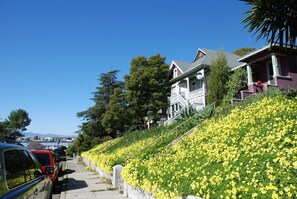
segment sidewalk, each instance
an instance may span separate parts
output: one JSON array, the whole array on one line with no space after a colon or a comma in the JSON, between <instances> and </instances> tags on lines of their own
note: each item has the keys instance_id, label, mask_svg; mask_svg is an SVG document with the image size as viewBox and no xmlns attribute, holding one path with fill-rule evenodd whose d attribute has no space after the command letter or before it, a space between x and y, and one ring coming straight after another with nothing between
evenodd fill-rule
<instances>
[{"instance_id":1,"label":"sidewalk","mask_svg":"<svg viewBox=\"0 0 297 199\"><path fill-rule=\"evenodd\" d=\"M106 180L102 179L99 175L92 171L88 171L85 169L86 165L82 162L78 162L74 159L75 160L67 160L67 164L65 169L65 173L63 183L63 188L59 199L122 199L127 198L117 190L113 190L111 185L106 182Z\"/></svg>"}]
</instances>

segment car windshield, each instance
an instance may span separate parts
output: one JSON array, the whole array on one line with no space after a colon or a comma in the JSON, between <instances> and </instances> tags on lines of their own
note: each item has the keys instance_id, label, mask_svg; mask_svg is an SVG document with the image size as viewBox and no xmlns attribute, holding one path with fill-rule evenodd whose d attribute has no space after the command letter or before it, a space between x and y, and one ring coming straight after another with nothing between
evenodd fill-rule
<instances>
[{"instance_id":1,"label":"car windshield","mask_svg":"<svg viewBox=\"0 0 297 199\"><path fill-rule=\"evenodd\" d=\"M46 154L34 153L35 156L38 160L42 166L50 165L50 158L48 154Z\"/></svg>"}]
</instances>

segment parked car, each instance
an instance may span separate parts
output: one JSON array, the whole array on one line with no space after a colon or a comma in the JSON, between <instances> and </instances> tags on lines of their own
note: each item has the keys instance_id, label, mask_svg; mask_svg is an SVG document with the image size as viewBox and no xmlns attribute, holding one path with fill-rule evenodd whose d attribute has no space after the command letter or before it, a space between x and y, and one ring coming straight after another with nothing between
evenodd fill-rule
<instances>
[{"instance_id":1,"label":"parked car","mask_svg":"<svg viewBox=\"0 0 297 199\"><path fill-rule=\"evenodd\" d=\"M48 199L52 197L53 184L49 178L43 175L40 164L33 154L25 148L17 144L9 143L3 143L0 139L0 199L6 199L17 198Z\"/></svg>"},{"instance_id":2,"label":"parked car","mask_svg":"<svg viewBox=\"0 0 297 199\"><path fill-rule=\"evenodd\" d=\"M4 138L1 137L0 140L0 142L4 143L15 144L22 146L23 146L21 143L10 139Z\"/></svg>"},{"instance_id":3,"label":"parked car","mask_svg":"<svg viewBox=\"0 0 297 199\"><path fill-rule=\"evenodd\" d=\"M61 158L62 161L66 161L67 160L66 156L66 152L65 151L67 148L65 146L61 146L53 150L56 154L57 152Z\"/></svg>"},{"instance_id":4,"label":"parked car","mask_svg":"<svg viewBox=\"0 0 297 199\"><path fill-rule=\"evenodd\" d=\"M58 166L59 170L59 174L61 174L63 170L63 165L62 160L59 154L58 153L54 153L56 161L56 165Z\"/></svg>"},{"instance_id":5,"label":"parked car","mask_svg":"<svg viewBox=\"0 0 297 199\"><path fill-rule=\"evenodd\" d=\"M59 173L59 164L54 153L54 152L47 150L31 150L31 151L35 156L37 158L41 165L41 168L43 172L46 176L50 177L51 181L54 183L55 183L58 177Z\"/></svg>"}]
</instances>

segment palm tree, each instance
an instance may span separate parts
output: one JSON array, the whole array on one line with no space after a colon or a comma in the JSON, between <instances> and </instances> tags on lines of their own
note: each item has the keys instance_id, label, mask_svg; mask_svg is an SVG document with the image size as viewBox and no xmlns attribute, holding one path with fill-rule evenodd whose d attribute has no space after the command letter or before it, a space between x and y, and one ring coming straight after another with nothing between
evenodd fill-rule
<instances>
[{"instance_id":1,"label":"palm tree","mask_svg":"<svg viewBox=\"0 0 297 199\"><path fill-rule=\"evenodd\" d=\"M253 36L257 34L257 40L262 38L266 38L266 41L271 44L274 43L279 43L281 47L286 46L294 47L296 43L297 31L297 5L296 0L241 0L251 6L251 7L245 14L249 15L244 19L243 19L241 23L246 24L243 28L248 28L248 32L253 32Z\"/></svg>"}]
</instances>

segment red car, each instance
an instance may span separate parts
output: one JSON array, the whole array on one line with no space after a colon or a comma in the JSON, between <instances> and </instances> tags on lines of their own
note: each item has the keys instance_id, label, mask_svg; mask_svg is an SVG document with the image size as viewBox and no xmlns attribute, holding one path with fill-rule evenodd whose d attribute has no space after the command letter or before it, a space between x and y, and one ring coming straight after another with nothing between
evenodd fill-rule
<instances>
[{"instance_id":1,"label":"red car","mask_svg":"<svg viewBox=\"0 0 297 199\"><path fill-rule=\"evenodd\" d=\"M56 157L55 155L52 151L46 150L31 150L31 151L35 156L37 158L41 165L42 172L45 173L46 176L49 176L52 182L55 183L58 177L59 171L59 163L57 159L56 161Z\"/></svg>"}]
</instances>

